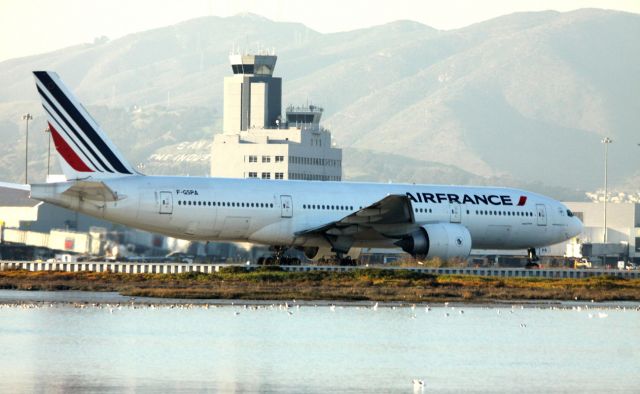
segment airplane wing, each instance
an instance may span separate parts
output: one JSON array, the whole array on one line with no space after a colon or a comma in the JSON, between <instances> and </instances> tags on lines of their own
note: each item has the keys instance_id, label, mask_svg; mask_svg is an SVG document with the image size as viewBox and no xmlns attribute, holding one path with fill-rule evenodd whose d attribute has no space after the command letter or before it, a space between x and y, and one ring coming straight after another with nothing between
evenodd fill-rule
<instances>
[{"instance_id":1,"label":"airplane wing","mask_svg":"<svg viewBox=\"0 0 640 394\"><path fill-rule=\"evenodd\" d=\"M413 211L410 200L404 195L389 195L384 198L345 217L337 221L327 223L321 226L297 232L295 236L321 235L338 237L343 236L352 237L357 235L358 233L371 230L373 226L380 225L410 224L415 222Z\"/></svg>"}]
</instances>

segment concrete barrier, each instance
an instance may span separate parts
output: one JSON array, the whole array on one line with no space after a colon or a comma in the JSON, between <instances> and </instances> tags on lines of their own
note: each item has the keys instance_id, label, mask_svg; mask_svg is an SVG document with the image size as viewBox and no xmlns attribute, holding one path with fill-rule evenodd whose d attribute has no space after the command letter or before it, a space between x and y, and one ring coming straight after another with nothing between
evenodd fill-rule
<instances>
[{"instance_id":1,"label":"concrete barrier","mask_svg":"<svg viewBox=\"0 0 640 394\"><path fill-rule=\"evenodd\" d=\"M254 270L257 266L246 266L242 264L203 264L169 263L107 262L70 262L64 263L54 262L14 261L0 261L0 271L16 269L21 269L31 271L55 271L78 272L82 271L139 274L143 273L172 274L191 272L213 273L219 272L221 268L232 266L246 267ZM576 279L607 275L630 279L640 279L640 270L627 271L610 269L570 269L552 268L534 269L512 268L436 268L414 267L370 266L374 268L411 271L436 275L468 275L513 278L527 278ZM330 272L347 272L352 270L366 268L361 266L318 266L302 265L300 266L280 266L284 271L295 272L323 271Z\"/></svg>"}]
</instances>

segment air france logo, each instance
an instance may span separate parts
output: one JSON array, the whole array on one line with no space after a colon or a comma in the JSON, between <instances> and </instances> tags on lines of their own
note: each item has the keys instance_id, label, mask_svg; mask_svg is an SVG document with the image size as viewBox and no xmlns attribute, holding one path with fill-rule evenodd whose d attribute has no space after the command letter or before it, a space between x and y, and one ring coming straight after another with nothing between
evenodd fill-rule
<instances>
[{"instance_id":1,"label":"air france logo","mask_svg":"<svg viewBox=\"0 0 640 394\"><path fill-rule=\"evenodd\" d=\"M446 202L450 203L467 204L480 205L478 204L512 206L514 205L510 195L488 195L468 194L440 193L413 193L407 192L406 195L413 203L441 203ZM527 196L520 196L516 206L524 206L527 200Z\"/></svg>"}]
</instances>

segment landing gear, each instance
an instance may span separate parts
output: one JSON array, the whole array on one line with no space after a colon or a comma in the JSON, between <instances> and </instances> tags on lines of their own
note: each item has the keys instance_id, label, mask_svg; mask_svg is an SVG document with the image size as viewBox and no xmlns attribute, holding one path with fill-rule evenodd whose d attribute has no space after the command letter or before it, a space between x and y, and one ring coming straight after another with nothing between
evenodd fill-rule
<instances>
[{"instance_id":1,"label":"landing gear","mask_svg":"<svg viewBox=\"0 0 640 394\"><path fill-rule=\"evenodd\" d=\"M357 265L357 261L353 259L349 256L346 257L339 260L339 265L344 266L355 266Z\"/></svg>"},{"instance_id":2,"label":"landing gear","mask_svg":"<svg viewBox=\"0 0 640 394\"><path fill-rule=\"evenodd\" d=\"M295 257L288 257L284 255L288 248L283 246L273 246L269 249L273 252L273 256L261 257L257 260L257 265L301 265L301 260Z\"/></svg>"},{"instance_id":3,"label":"landing gear","mask_svg":"<svg viewBox=\"0 0 640 394\"><path fill-rule=\"evenodd\" d=\"M528 250L527 248L528 256L528 261L524 268L528 269L535 268L539 268L539 263L538 265L539 258L536 253L536 252L535 248L529 248Z\"/></svg>"},{"instance_id":4,"label":"landing gear","mask_svg":"<svg viewBox=\"0 0 640 394\"><path fill-rule=\"evenodd\" d=\"M336 253L336 255L335 260L337 265L342 266L355 266L357 265L357 261L353 259L349 256L345 256L344 257L342 253Z\"/></svg>"}]
</instances>

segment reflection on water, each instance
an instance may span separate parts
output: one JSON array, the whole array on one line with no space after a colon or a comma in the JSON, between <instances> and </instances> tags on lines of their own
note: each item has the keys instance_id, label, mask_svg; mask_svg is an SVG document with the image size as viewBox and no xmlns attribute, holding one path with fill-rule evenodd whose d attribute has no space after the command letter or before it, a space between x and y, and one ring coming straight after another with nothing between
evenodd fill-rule
<instances>
[{"instance_id":1,"label":"reflection on water","mask_svg":"<svg viewBox=\"0 0 640 394\"><path fill-rule=\"evenodd\" d=\"M260 307L164 304L151 307L128 303L129 298L100 293L31 293L0 291L0 301L36 299L47 303L0 306L0 392L35 391L78 392L104 391L253 392L412 392L412 379L424 379L426 392L637 392L640 382L640 312L636 311L637 304L626 304L624 308L595 309L594 304L576 304L562 308L478 307L467 306L399 308L337 307L305 305L289 302L289 307L264 305ZM82 300L99 305L54 302Z\"/></svg>"}]
</instances>

